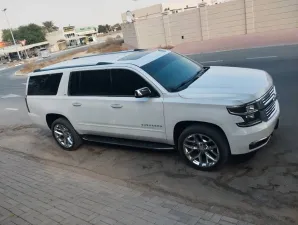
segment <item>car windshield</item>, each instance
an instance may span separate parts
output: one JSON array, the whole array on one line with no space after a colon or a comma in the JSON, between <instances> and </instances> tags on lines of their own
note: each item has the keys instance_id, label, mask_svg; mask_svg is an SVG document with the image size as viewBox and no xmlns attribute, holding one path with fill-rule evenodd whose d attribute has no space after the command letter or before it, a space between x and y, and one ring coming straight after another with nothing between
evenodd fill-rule
<instances>
[{"instance_id":1,"label":"car windshield","mask_svg":"<svg viewBox=\"0 0 298 225\"><path fill-rule=\"evenodd\" d=\"M175 92L179 91L182 86L192 80L196 75L200 73L203 67L196 63L182 56L175 53L171 52L141 67L142 69L150 75L164 87L167 91L171 92Z\"/></svg>"}]
</instances>

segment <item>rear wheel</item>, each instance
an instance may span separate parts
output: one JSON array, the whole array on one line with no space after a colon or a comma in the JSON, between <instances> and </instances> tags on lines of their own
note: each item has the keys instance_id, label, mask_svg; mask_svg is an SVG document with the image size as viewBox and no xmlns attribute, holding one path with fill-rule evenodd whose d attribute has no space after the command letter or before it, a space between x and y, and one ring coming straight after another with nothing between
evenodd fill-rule
<instances>
[{"instance_id":1,"label":"rear wheel","mask_svg":"<svg viewBox=\"0 0 298 225\"><path fill-rule=\"evenodd\" d=\"M207 171L210 171L220 167L228 161L230 155L230 151L228 143L222 132L210 126L204 125L194 125L185 129L181 134L178 140L178 149L180 153L187 163L196 169Z\"/></svg>"},{"instance_id":2,"label":"rear wheel","mask_svg":"<svg viewBox=\"0 0 298 225\"><path fill-rule=\"evenodd\" d=\"M69 121L63 118L58 118L60 119L55 120L52 125L51 128L53 136L56 141L59 145L61 147L65 150L72 151L70 150L75 150L82 144L82 140L81 138L70 123Z\"/></svg>"}]
</instances>

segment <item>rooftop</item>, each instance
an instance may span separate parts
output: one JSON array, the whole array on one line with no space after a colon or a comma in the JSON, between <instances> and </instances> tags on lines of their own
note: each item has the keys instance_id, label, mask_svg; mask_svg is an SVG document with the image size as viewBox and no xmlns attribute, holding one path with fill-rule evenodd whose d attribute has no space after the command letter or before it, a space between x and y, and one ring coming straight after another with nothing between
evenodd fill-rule
<instances>
[{"instance_id":1,"label":"rooftop","mask_svg":"<svg viewBox=\"0 0 298 225\"><path fill-rule=\"evenodd\" d=\"M114 63L121 64L132 64L140 67L148 63L157 58L161 57L165 55L170 52L167 50L140 50L136 49L136 50L123 51L103 54L93 55L75 58L74 59L62 62L45 67L35 72L53 70L57 69L61 69L77 67L81 67L101 65L114 64Z\"/></svg>"}]
</instances>

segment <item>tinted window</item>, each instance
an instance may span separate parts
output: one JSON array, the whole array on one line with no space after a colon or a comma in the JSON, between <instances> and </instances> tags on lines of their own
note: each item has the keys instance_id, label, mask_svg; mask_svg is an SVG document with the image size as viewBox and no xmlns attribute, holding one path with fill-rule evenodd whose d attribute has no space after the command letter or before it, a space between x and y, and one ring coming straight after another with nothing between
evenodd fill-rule
<instances>
[{"instance_id":1,"label":"tinted window","mask_svg":"<svg viewBox=\"0 0 298 225\"><path fill-rule=\"evenodd\" d=\"M60 82L62 75L62 73L58 73L60 74L52 74L46 75L34 76L30 77L28 87L28 95L56 95L57 93Z\"/></svg>"},{"instance_id":2,"label":"tinted window","mask_svg":"<svg viewBox=\"0 0 298 225\"><path fill-rule=\"evenodd\" d=\"M174 53L170 53L153 61L143 66L142 65L142 69L150 75L157 81L167 90L170 92L175 92L180 85L185 82L189 80L202 70L202 67L188 59L184 57Z\"/></svg>"},{"instance_id":3,"label":"tinted window","mask_svg":"<svg viewBox=\"0 0 298 225\"><path fill-rule=\"evenodd\" d=\"M109 70L96 70L92 71L88 71L72 72L71 75L69 85L69 95L76 96L96 96L109 95L111 86L110 74Z\"/></svg>"},{"instance_id":4,"label":"tinted window","mask_svg":"<svg viewBox=\"0 0 298 225\"><path fill-rule=\"evenodd\" d=\"M113 69L112 71L111 69L112 81L112 94L110 95L117 96L134 96L135 89L136 90L145 87L151 88L150 89L152 93L152 97L154 97L158 96L156 92L152 87L152 86L147 83L141 76L132 71L123 69Z\"/></svg>"}]
</instances>

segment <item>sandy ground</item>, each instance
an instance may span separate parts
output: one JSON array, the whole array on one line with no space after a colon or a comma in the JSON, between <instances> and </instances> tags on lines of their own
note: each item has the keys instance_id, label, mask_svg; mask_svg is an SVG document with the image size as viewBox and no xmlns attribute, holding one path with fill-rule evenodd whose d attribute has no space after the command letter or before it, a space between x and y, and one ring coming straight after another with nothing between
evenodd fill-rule
<instances>
[{"instance_id":1,"label":"sandy ground","mask_svg":"<svg viewBox=\"0 0 298 225\"><path fill-rule=\"evenodd\" d=\"M241 214L247 219L261 224L266 221L272 224L293 223L298 220L297 210L298 204L298 185L297 180L298 156L294 153L294 149L279 149L275 147L275 142L279 142L286 138L278 132L274 137L272 142L250 160L240 163L240 158L235 159L221 171L209 173L194 170L186 166L180 159L176 152L156 152L139 149L119 148L112 146L87 143L77 151L72 152L62 151L56 144L52 137L50 132L29 125L6 128L0 131L0 147L8 150L22 152L29 156L73 166L75 168L80 168L113 178L119 179L131 185L135 185L177 196L197 204L201 203L219 213L228 212L232 217Z\"/></svg>"}]
</instances>

